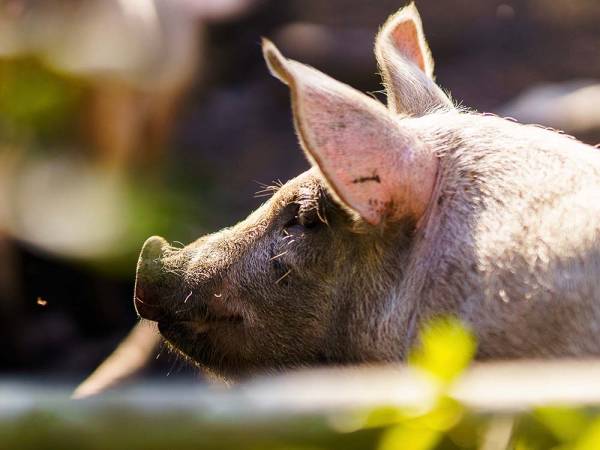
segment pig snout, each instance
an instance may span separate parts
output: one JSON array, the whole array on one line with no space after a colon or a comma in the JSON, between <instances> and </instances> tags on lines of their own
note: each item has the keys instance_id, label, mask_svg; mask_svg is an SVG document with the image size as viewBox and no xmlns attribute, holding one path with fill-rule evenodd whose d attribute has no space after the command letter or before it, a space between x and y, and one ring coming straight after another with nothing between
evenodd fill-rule
<instances>
[{"instance_id":1,"label":"pig snout","mask_svg":"<svg viewBox=\"0 0 600 450\"><path fill-rule=\"evenodd\" d=\"M134 300L134 305L139 316L148 320L163 323L221 321L239 321L239 315L230 304L225 304L222 276L223 267L218 262L222 254L209 246L203 246L198 242L184 249L174 249L161 237L153 236L144 243L138 260Z\"/></svg>"},{"instance_id":2,"label":"pig snout","mask_svg":"<svg viewBox=\"0 0 600 450\"><path fill-rule=\"evenodd\" d=\"M163 319L167 311L166 306L163 299L168 297L164 294L168 292L174 287L176 280L173 279L173 275L168 273L164 267L165 250L169 248L167 241L163 238L158 236L154 236L147 239L143 246L138 260L135 285L134 304L137 314L142 318L157 322Z\"/></svg>"}]
</instances>

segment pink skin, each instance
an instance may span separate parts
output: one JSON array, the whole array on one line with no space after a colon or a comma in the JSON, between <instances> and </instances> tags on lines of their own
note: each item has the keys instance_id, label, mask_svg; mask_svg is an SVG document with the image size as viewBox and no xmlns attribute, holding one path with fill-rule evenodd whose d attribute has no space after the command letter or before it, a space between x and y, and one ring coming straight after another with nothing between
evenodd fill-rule
<instances>
[{"instance_id":1,"label":"pink skin","mask_svg":"<svg viewBox=\"0 0 600 450\"><path fill-rule=\"evenodd\" d=\"M290 86L296 126L304 149L314 165L318 166L323 175L342 202L358 213L365 221L378 226L385 218L393 220L410 214L417 220L421 217L430 201L438 165L436 156L413 136L404 131L396 116L375 100L305 65L285 59L270 42L264 41L263 48L265 57L273 74Z\"/></svg>"}]
</instances>

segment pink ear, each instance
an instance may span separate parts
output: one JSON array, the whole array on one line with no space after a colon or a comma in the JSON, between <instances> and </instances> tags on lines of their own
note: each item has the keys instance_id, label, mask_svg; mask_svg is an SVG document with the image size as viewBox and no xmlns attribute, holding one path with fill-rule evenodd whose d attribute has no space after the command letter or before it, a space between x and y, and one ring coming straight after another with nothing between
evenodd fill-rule
<instances>
[{"instance_id":1,"label":"pink ear","mask_svg":"<svg viewBox=\"0 0 600 450\"><path fill-rule=\"evenodd\" d=\"M378 34L375 46L375 53L387 92L389 108L395 112L418 116L441 107L452 107L452 103L433 80L434 63L428 46L424 36L421 19L413 2L412 3L389 18Z\"/></svg>"},{"instance_id":2,"label":"pink ear","mask_svg":"<svg viewBox=\"0 0 600 450\"><path fill-rule=\"evenodd\" d=\"M317 166L339 199L370 223L378 224L384 220L412 216L418 220L424 212L431 198L437 167L437 160L433 152L416 137L401 126L397 117L378 102L314 69L283 57L271 42L264 40L263 51L271 72L290 87L295 124L302 146L313 164Z\"/></svg>"}]
</instances>

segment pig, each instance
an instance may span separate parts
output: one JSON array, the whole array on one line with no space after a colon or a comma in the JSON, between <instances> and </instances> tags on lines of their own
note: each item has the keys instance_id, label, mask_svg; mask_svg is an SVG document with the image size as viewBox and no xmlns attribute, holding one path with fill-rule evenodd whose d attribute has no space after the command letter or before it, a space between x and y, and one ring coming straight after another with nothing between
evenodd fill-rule
<instances>
[{"instance_id":1,"label":"pig","mask_svg":"<svg viewBox=\"0 0 600 450\"><path fill-rule=\"evenodd\" d=\"M316 365L402 362L417 341L421 325L438 316L456 316L474 332L478 342L477 359L588 357L600 355L600 152L559 132L461 108L434 82L434 66L416 7L412 3L389 18L376 37L375 53L387 95L386 105L310 67L284 57L272 43L264 39L263 53L271 73L290 88L293 119L300 144L313 168L275 189L271 198L239 224L203 237L179 250L155 235L145 242L138 261L134 303L140 317L157 323L161 334L181 355L208 371L233 380L261 372Z\"/></svg>"}]
</instances>

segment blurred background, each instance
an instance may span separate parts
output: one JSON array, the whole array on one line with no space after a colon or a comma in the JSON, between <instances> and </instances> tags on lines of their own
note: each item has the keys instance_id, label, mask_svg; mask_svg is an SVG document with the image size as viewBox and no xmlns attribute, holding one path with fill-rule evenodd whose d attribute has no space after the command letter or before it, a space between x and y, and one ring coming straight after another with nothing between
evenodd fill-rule
<instances>
[{"instance_id":1,"label":"blurred background","mask_svg":"<svg viewBox=\"0 0 600 450\"><path fill-rule=\"evenodd\" d=\"M260 36L270 37L286 56L311 64L338 79L384 100L372 49L377 28L404 3L400 1L327 0L0 0L0 339L0 373L17 375L82 380L111 352L136 322L132 299L137 254L145 238L157 233L176 243L185 243L243 218L264 199L254 196L262 184L291 178L308 167L296 142L290 114L287 88L269 75L261 57ZM416 0L434 57L438 82L463 105L561 129L593 145L600 142L600 3L596 0ZM159 375L195 376L193 370L177 365L172 356L159 354L149 370Z\"/></svg>"}]
</instances>

